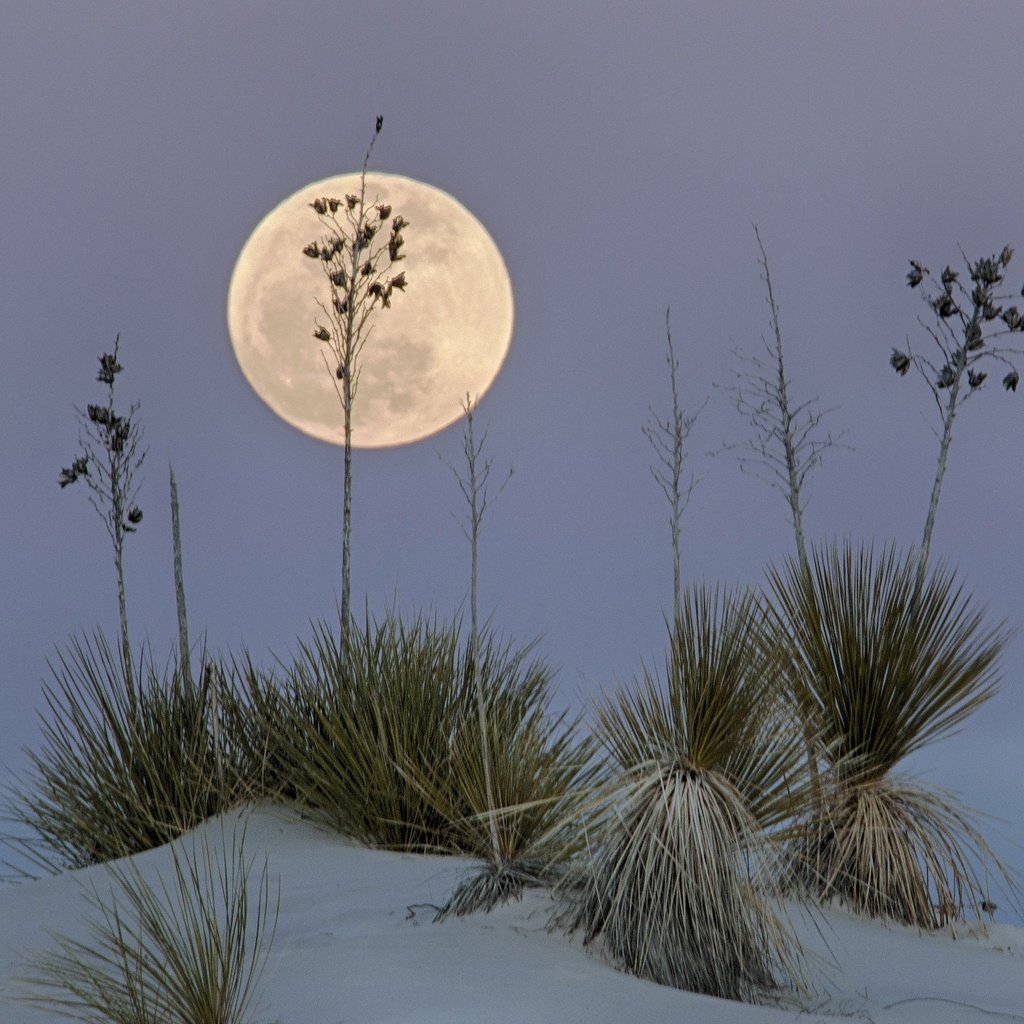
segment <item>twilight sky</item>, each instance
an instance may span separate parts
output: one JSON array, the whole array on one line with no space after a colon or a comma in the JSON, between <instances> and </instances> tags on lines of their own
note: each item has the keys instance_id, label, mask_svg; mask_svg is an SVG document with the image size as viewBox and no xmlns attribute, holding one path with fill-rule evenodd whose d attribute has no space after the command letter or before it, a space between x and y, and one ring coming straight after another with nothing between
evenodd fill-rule
<instances>
[{"instance_id":1,"label":"twilight sky","mask_svg":"<svg viewBox=\"0 0 1024 1024\"><path fill-rule=\"evenodd\" d=\"M517 470L484 522L480 602L500 631L537 648L557 668L561 697L572 706L662 660L672 578L666 504L650 475L651 450L641 431L650 409L667 409L663 314L671 304L685 407L710 399L691 437L691 468L702 477L683 519L684 577L752 583L794 549L785 501L713 448L745 438L745 425L721 389L737 366L732 350L756 353L768 323L752 225L757 222L771 262L795 400L819 397L852 451L834 450L807 483L806 529L815 543L838 537L911 546L919 541L935 466L939 415L922 379L895 377L887 358L906 338L925 351L921 298L904 284L910 256L934 268L1018 246L1007 283L1024 281L1023 11L1019 3L647 3L642 16L610 3L177 2L8 3L0 36L0 255L2 556L0 760L17 772L36 737L40 686L58 644L97 626L116 636L117 608L110 543L82 488L57 489L58 471L78 452L74 406L103 400L96 360L121 332L120 402L138 401L149 449L140 501L146 518L126 550L131 629L163 661L176 641L166 466L178 475L191 632L222 654L248 648L259 662L288 657L312 619L333 615L340 588L341 450L306 437L276 417L246 384L229 345L225 312L228 281L239 250L262 216L306 182L358 169L378 112L386 118L372 166L446 189L483 222L504 254L517 302L512 351L479 412L496 470ZM468 594L468 545L450 514L462 499L446 465L462 452L460 424L410 447L355 453L352 598L356 607L451 613ZM1021 445L1024 393L1006 394L995 379L959 414L932 547L997 619L1024 627ZM1009 823L988 827L996 847L1024 870L1023 831L1024 640L1016 639L1003 658L1003 690L958 734L914 758L911 770ZM295 338L317 358L311 311Z\"/></svg>"}]
</instances>

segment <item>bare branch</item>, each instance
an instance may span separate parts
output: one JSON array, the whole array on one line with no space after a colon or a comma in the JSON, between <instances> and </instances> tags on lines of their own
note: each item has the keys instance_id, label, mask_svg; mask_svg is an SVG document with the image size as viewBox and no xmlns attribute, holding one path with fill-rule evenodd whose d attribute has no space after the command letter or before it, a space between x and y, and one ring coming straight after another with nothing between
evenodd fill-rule
<instances>
[{"instance_id":1,"label":"bare branch","mask_svg":"<svg viewBox=\"0 0 1024 1024\"><path fill-rule=\"evenodd\" d=\"M680 405L678 383L679 362L675 352L670 323L670 309L666 308L665 316L667 347L666 362L668 366L672 404L670 416L661 419L650 409L650 417L641 429L654 449L657 462L651 466L651 474L670 504L669 524L671 531L673 555L673 622L677 621L681 610L681 570L680 525L682 513L688 505L694 488L701 478L695 478L692 473L684 490L682 483L683 468L689 454L685 446L694 425L707 403L707 397L693 414L687 414Z\"/></svg>"},{"instance_id":2,"label":"bare branch","mask_svg":"<svg viewBox=\"0 0 1024 1024\"><path fill-rule=\"evenodd\" d=\"M742 367L734 372L736 383L723 388L751 428L753 436L742 441L724 444L712 454L737 451L741 470L751 473L784 495L790 509L799 557L804 565L808 564L802 518L805 502L802 487L809 472L823 461L825 451L833 447L850 448L840 440L843 435L819 434L822 419L835 409L818 409L820 395L793 406L790 397L791 384L785 368L780 316L766 253L758 228L754 224L754 232L760 254L761 279L766 286L772 341L760 335L769 360L733 351Z\"/></svg>"}]
</instances>

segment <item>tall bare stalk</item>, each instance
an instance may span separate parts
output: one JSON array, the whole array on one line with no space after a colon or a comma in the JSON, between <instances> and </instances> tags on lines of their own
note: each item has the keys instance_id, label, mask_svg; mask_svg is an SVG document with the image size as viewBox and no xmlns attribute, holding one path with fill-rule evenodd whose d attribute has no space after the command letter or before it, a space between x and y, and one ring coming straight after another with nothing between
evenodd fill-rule
<instances>
[{"instance_id":1,"label":"tall bare stalk","mask_svg":"<svg viewBox=\"0 0 1024 1024\"><path fill-rule=\"evenodd\" d=\"M820 464L827 449L843 444L829 432L822 437L818 430L824 416L831 411L818 409L818 396L794 406L791 391L791 380L786 371L780 315L765 249L756 224L754 232L760 254L761 278L765 285L770 313L771 341L761 337L768 358L738 355L748 368L736 372L737 383L727 389L740 413L753 429L753 436L741 442L724 445L722 450L738 451L741 470L751 472L783 495L789 508L800 562L806 568L809 564L803 521L804 500L803 484L810 471Z\"/></svg>"},{"instance_id":2,"label":"tall bare stalk","mask_svg":"<svg viewBox=\"0 0 1024 1024\"><path fill-rule=\"evenodd\" d=\"M344 453L341 636L342 647L347 647L351 618L350 601L351 562L350 557L352 490L352 410L358 387L360 355L372 328L371 315L379 308L390 308L393 291L405 291L406 273L389 274L395 263L404 259L402 230L409 224L400 214L393 218L387 241L374 241L392 213L392 206L367 198L366 175L372 150L384 120L378 115L373 136L364 159L358 192L341 198L321 197L310 204L326 234L303 249L304 255L320 262L329 285L330 302L317 302L326 322L317 319L314 337L324 345L323 360L336 389L344 416Z\"/></svg>"},{"instance_id":3,"label":"tall bare stalk","mask_svg":"<svg viewBox=\"0 0 1024 1024\"><path fill-rule=\"evenodd\" d=\"M186 608L181 546L178 495L177 486L173 466L169 466L169 475L172 529L173 567L179 639L179 656L183 678L190 688L193 684L191 669Z\"/></svg>"},{"instance_id":4,"label":"tall bare stalk","mask_svg":"<svg viewBox=\"0 0 1024 1024\"><path fill-rule=\"evenodd\" d=\"M761 337L767 356L739 356L749 369L736 371L737 384L728 389L738 410L753 428L753 436L742 442L723 446L723 450L738 450L741 470L750 471L784 496L790 511L799 562L804 574L810 579L810 564L803 522L804 499L803 484L809 472L821 463L825 450L835 446L846 447L829 433L822 436L818 429L828 410L818 409L818 396L793 406L790 380L786 370L779 307L776 299L767 256L758 228L754 224L754 232L760 254L761 279L765 284L770 315L771 341ZM813 725L804 713L804 738L813 802L820 803L821 794Z\"/></svg>"},{"instance_id":5,"label":"tall bare stalk","mask_svg":"<svg viewBox=\"0 0 1024 1024\"><path fill-rule=\"evenodd\" d=\"M466 464L465 474L449 464L467 504L467 515L459 523L471 547L471 585L470 594L471 628L469 645L471 670L477 699L478 720L481 736L481 747L484 766L485 789L494 864L500 866L503 860L496 819L497 804L494 789L486 702L480 670L478 603L478 538L484 515L490 503L487 487L492 467L491 459L481 459L487 433L477 440L474 434L474 420L478 402L467 394L463 402L466 417L463 438L463 448ZM514 471L510 469L499 489L499 495Z\"/></svg>"},{"instance_id":6,"label":"tall bare stalk","mask_svg":"<svg viewBox=\"0 0 1024 1024\"><path fill-rule=\"evenodd\" d=\"M135 418L139 407L137 403L130 406L126 415L117 415L114 406L115 377L123 368L118 361L119 335L115 339L114 352L101 355L97 381L107 386L107 400L105 405L88 404L85 412L75 407L80 426L79 439L81 453L73 462L71 467L62 469L59 481L61 488L84 478L90 492L90 502L102 520L112 541L118 596L122 659L127 690L132 707L136 702L133 666L127 619L123 550L125 537L134 531L144 515L135 502L139 486L133 476L143 463L146 452L139 450L143 430Z\"/></svg>"},{"instance_id":7,"label":"tall bare stalk","mask_svg":"<svg viewBox=\"0 0 1024 1024\"><path fill-rule=\"evenodd\" d=\"M932 313L932 324L917 318L940 351L941 364L911 350L908 337L906 353L894 348L889 363L903 377L913 364L929 386L942 421L938 458L918 558L916 581L917 592L923 587L941 490L946 470L955 416L960 406L982 388L988 374L979 368L980 362L998 362L1008 369L1001 382L1006 391L1016 391L1019 373L1010 357L1024 356L1022 347L995 346L990 344L996 339L1015 332L1024 332L1024 316L1016 306L1002 306L1012 296L997 293L1014 250L1006 245L1000 255L972 262L963 257L972 285L970 292L959 280L960 273L947 265L937 281L919 261L910 260L912 269L906 276L912 290L927 281L921 295ZM988 326L996 321L1002 325L994 329Z\"/></svg>"},{"instance_id":8,"label":"tall bare stalk","mask_svg":"<svg viewBox=\"0 0 1024 1024\"><path fill-rule=\"evenodd\" d=\"M679 402L678 374L679 364L674 348L670 325L670 309L666 307L667 362L669 373L672 403L671 415L661 420L652 410L650 418L642 429L655 451L657 464L651 466L652 474L670 504L670 523L673 554L673 622L677 622L681 612L681 566L680 521L697 481L692 474L684 491L682 482L683 466L686 459L685 443L706 401L691 415L686 415Z\"/></svg>"}]
</instances>

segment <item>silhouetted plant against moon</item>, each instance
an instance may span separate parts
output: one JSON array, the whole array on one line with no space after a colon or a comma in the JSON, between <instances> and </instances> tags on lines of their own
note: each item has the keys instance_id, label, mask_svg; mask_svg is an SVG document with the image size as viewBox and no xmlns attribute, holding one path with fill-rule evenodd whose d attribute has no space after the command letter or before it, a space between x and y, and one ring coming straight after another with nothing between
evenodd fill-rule
<instances>
[{"instance_id":1,"label":"silhouetted plant against moon","mask_svg":"<svg viewBox=\"0 0 1024 1024\"><path fill-rule=\"evenodd\" d=\"M946 468L954 420L960 405L980 390L988 375L979 365L1003 364L1002 386L1007 391L1016 391L1021 376L1010 356L1024 357L1024 348L991 344L994 340L1024 330L1024 314L1014 305L1003 305L1013 297L998 290L1014 252L1006 245L999 255L972 261L962 254L972 287L970 291L960 279L960 272L947 265L937 280L922 263L912 259L906 282L913 290L918 288L931 313L931 322L918 319L940 352L937 363L911 350L908 336L906 352L894 348L889 363L901 377L914 365L930 388L943 422L936 469L918 560L917 588L923 584L941 489Z\"/></svg>"},{"instance_id":2,"label":"silhouetted plant against moon","mask_svg":"<svg viewBox=\"0 0 1024 1024\"><path fill-rule=\"evenodd\" d=\"M139 408L137 403L130 406L126 414L119 416L114 407L115 379L124 367L118 362L119 334L113 352L101 355L97 381L107 386L107 402L102 405L88 404L85 412L76 407L76 413L81 427L79 437L81 452L69 468L62 468L59 483L62 488L83 479L90 491L90 501L104 523L113 545L119 607L122 661L130 700L134 703L135 696L131 653L127 621L123 560L124 537L136 530L144 515L135 502L139 487L134 476L143 463L146 452L139 450L143 430L135 418Z\"/></svg>"},{"instance_id":3,"label":"silhouetted plant against moon","mask_svg":"<svg viewBox=\"0 0 1024 1024\"><path fill-rule=\"evenodd\" d=\"M320 262L329 286L329 302L317 302L326 322L317 321L313 336L324 345L323 363L333 378L344 416L344 471L341 624L343 645L347 642L350 622L350 578L352 410L358 387L360 354L372 330L372 315L379 310L390 308L395 291L404 291L407 284L405 272L392 273L397 263L403 259L403 231L409 224L399 213L392 216L392 206L367 199L366 174L373 147L384 120L378 115L373 136L364 159L358 194L348 194L342 199L334 197L316 198L310 205L327 234L305 246L302 254Z\"/></svg>"}]
</instances>

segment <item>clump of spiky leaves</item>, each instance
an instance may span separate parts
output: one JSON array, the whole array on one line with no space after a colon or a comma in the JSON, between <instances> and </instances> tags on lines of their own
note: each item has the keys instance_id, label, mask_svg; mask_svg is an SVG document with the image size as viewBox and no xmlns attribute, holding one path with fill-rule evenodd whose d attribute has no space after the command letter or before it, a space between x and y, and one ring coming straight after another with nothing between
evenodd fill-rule
<instances>
[{"instance_id":1,"label":"clump of spiky leaves","mask_svg":"<svg viewBox=\"0 0 1024 1024\"><path fill-rule=\"evenodd\" d=\"M244 1024L276 930L278 898L272 898L266 858L258 875L254 876L255 859L245 856L244 830L212 849L209 839L193 837L171 848L173 872L151 885L132 862L110 868L111 884L105 892L96 883L85 896L92 913L85 939L54 935L56 949L32 957L26 981L31 987L24 1000L64 1016L95 1024Z\"/></svg>"},{"instance_id":2,"label":"clump of spiky leaves","mask_svg":"<svg viewBox=\"0 0 1024 1024\"><path fill-rule=\"evenodd\" d=\"M232 657L225 667L221 700L226 745L230 751L229 762L248 800L295 800L298 795L297 777L302 773L304 760L300 751L295 749L296 739L305 732L295 719L304 718L309 729L313 722L313 709L301 702L296 690L294 672L279 678L273 670L265 670L256 665L247 650L239 657Z\"/></svg>"},{"instance_id":3,"label":"clump of spiky leaves","mask_svg":"<svg viewBox=\"0 0 1024 1024\"><path fill-rule=\"evenodd\" d=\"M879 553L845 542L817 551L808 570L790 559L782 571L769 567L768 577L774 601L776 635L788 647L794 699L817 733L830 772L826 790L796 850L797 871L817 898L839 898L859 912L928 928L962 916L966 906L976 911L987 894L979 865L991 861L1012 888L1012 881L953 796L893 780L891 772L904 758L960 724L996 690L996 661L1009 636L1002 623L990 628L952 573L941 567L930 572L918 588L916 559L889 548Z\"/></svg>"},{"instance_id":4,"label":"clump of spiky leaves","mask_svg":"<svg viewBox=\"0 0 1024 1024\"><path fill-rule=\"evenodd\" d=\"M606 952L631 972L657 982L721 997L749 1000L781 984L801 983L801 948L778 912L777 859L769 831L792 815L801 789L802 743L780 700L778 664L765 640L760 609L754 596L701 587L686 590L672 633L665 685L647 671L638 686L602 703L597 710L597 736L608 754L612 777L603 790L588 826L591 846L576 878L561 891L567 903L555 923L584 931L587 942L601 935Z\"/></svg>"},{"instance_id":5,"label":"clump of spiky leaves","mask_svg":"<svg viewBox=\"0 0 1024 1024\"><path fill-rule=\"evenodd\" d=\"M13 790L7 814L33 837L20 847L28 859L49 872L88 866L162 845L232 804L239 787L233 772L223 786L218 781L207 703L201 689L187 683L177 664L161 676L151 664L140 663L135 689L128 684L123 659L113 652L100 632L92 639L74 639L50 666L54 679L43 687L42 751L27 751L31 766L28 783Z\"/></svg>"},{"instance_id":6,"label":"clump of spiky leaves","mask_svg":"<svg viewBox=\"0 0 1024 1024\"><path fill-rule=\"evenodd\" d=\"M458 684L458 636L455 630L420 618L407 625L390 614L380 623L352 629L344 645L326 621L315 624L312 642L302 643L285 685L286 714L277 743L285 777L290 778L297 799L323 816L330 824L367 845L396 849L436 849L447 845L445 823L433 805L403 771L403 763L413 756L439 768L449 762L449 749L470 710L468 691Z\"/></svg>"},{"instance_id":7,"label":"clump of spiky leaves","mask_svg":"<svg viewBox=\"0 0 1024 1024\"><path fill-rule=\"evenodd\" d=\"M316 624L312 642L304 644L275 696L273 681L252 679L254 713L270 712L273 731L250 723L248 746L265 761L282 795L291 795L340 830L369 845L384 848L472 854L488 858L490 834L473 676L458 626L420 618L405 623L389 613L382 621L351 629L346 647L327 623ZM500 806L496 814L503 859L514 864L544 857L559 844L539 842L560 819L586 756L577 753L570 725L548 714L551 672L541 661L529 660L529 652L483 637L480 652L481 678L488 706L493 776Z\"/></svg>"},{"instance_id":8,"label":"clump of spiky leaves","mask_svg":"<svg viewBox=\"0 0 1024 1024\"><path fill-rule=\"evenodd\" d=\"M421 758L407 768L445 819L453 848L481 859L485 863L461 881L439 913L438 918L488 910L521 894L525 886L543 884L559 872L559 865L582 847L583 838L576 826L579 808L598 771L591 741L577 738L577 722L549 713L551 672L541 661L527 662L528 650L514 650L486 636L479 650L479 673L485 696L488 743L483 745L477 721L465 722L455 736L445 774L425 774ZM471 685L470 652L466 652L461 671ZM490 757L491 804L484 767L485 755Z\"/></svg>"}]
</instances>

